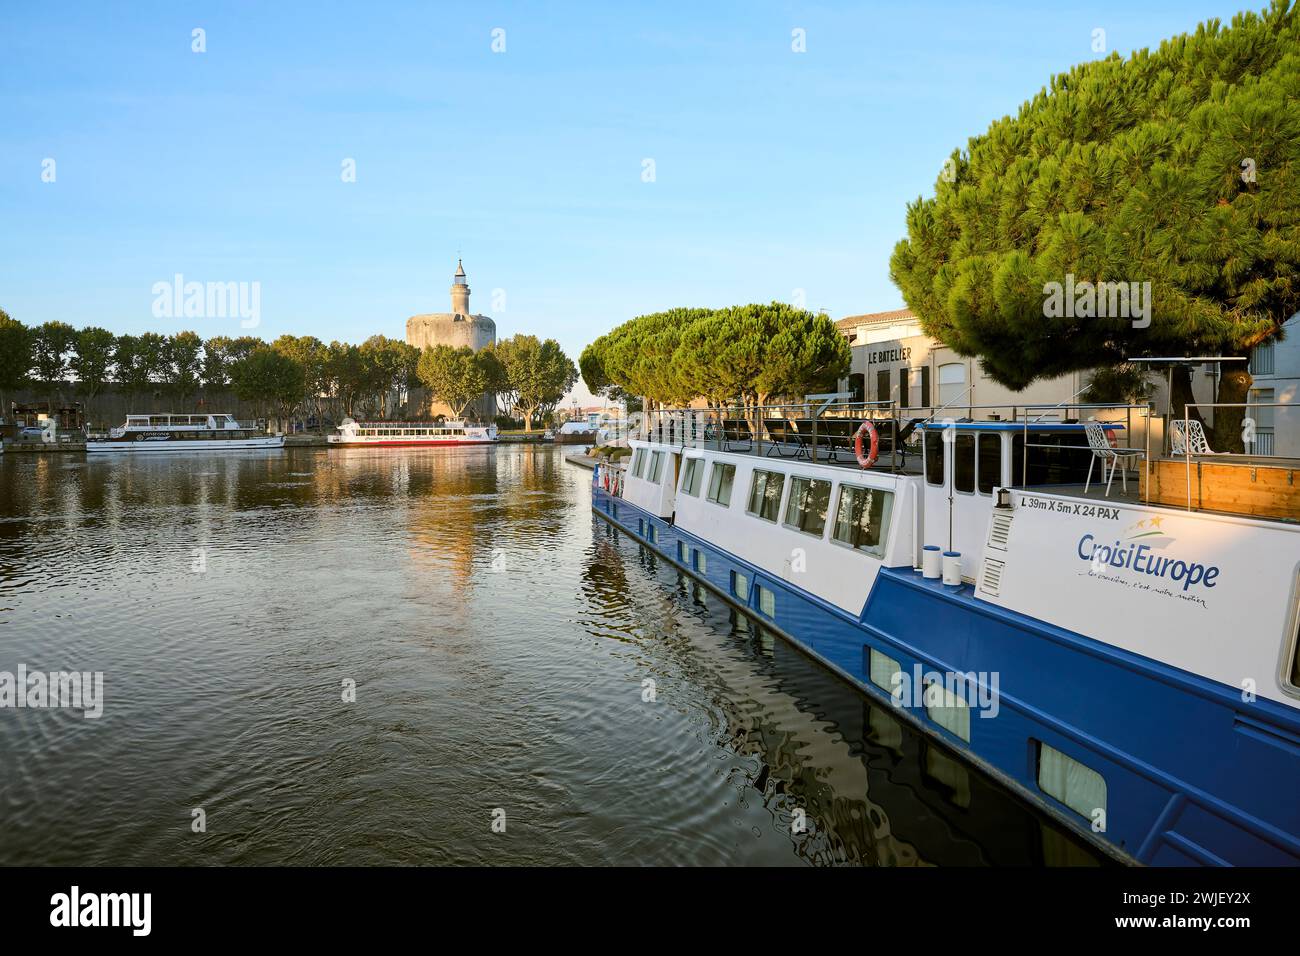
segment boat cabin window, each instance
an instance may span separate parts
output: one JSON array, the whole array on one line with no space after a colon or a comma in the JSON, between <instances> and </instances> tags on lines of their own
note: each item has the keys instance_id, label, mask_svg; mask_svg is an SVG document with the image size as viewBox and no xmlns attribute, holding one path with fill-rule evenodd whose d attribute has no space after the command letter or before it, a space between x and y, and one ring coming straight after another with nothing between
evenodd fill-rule
<instances>
[{"instance_id":1,"label":"boat cabin window","mask_svg":"<svg viewBox=\"0 0 1300 956\"><path fill-rule=\"evenodd\" d=\"M755 470L753 478L747 511L764 520L775 522L778 518L785 477L783 473Z\"/></svg>"},{"instance_id":2,"label":"boat cabin window","mask_svg":"<svg viewBox=\"0 0 1300 956\"><path fill-rule=\"evenodd\" d=\"M688 458L685 463L682 481L682 491L692 496L698 496L700 486L705 463L703 459L697 458Z\"/></svg>"},{"instance_id":3,"label":"boat cabin window","mask_svg":"<svg viewBox=\"0 0 1300 956\"><path fill-rule=\"evenodd\" d=\"M731 593L742 600L747 600L749 595L749 580L744 574L733 570L730 574Z\"/></svg>"},{"instance_id":4,"label":"boat cabin window","mask_svg":"<svg viewBox=\"0 0 1300 956\"><path fill-rule=\"evenodd\" d=\"M661 482L663 467L664 453L659 451L654 451L651 458L650 471L648 478L650 482L657 484Z\"/></svg>"},{"instance_id":5,"label":"boat cabin window","mask_svg":"<svg viewBox=\"0 0 1300 956\"><path fill-rule=\"evenodd\" d=\"M1027 456L1024 433L1014 434L1012 441L1012 483L1019 487L1060 484L1085 484L1091 455L1083 429L1067 431L1055 432L1046 430L1030 432Z\"/></svg>"},{"instance_id":6,"label":"boat cabin window","mask_svg":"<svg viewBox=\"0 0 1300 956\"><path fill-rule=\"evenodd\" d=\"M645 461L647 456L645 449L637 449L634 453L634 459L632 465L632 471L633 477L640 478L643 476Z\"/></svg>"},{"instance_id":7,"label":"boat cabin window","mask_svg":"<svg viewBox=\"0 0 1300 956\"><path fill-rule=\"evenodd\" d=\"M893 492L843 484L840 487L832 538L835 541L878 557L883 556L892 506Z\"/></svg>"},{"instance_id":8,"label":"boat cabin window","mask_svg":"<svg viewBox=\"0 0 1300 956\"><path fill-rule=\"evenodd\" d=\"M784 522L786 526L820 538L824 533L829 509L831 493L831 482L800 477L792 477L790 495L786 509Z\"/></svg>"},{"instance_id":9,"label":"boat cabin window","mask_svg":"<svg viewBox=\"0 0 1300 956\"><path fill-rule=\"evenodd\" d=\"M735 466L731 464L718 462L713 464L706 499L724 507L729 507L735 475Z\"/></svg>"},{"instance_id":10,"label":"boat cabin window","mask_svg":"<svg viewBox=\"0 0 1300 956\"><path fill-rule=\"evenodd\" d=\"M933 485L944 485L944 434L940 430L926 428L923 432L926 483Z\"/></svg>"},{"instance_id":11,"label":"boat cabin window","mask_svg":"<svg viewBox=\"0 0 1300 956\"><path fill-rule=\"evenodd\" d=\"M985 432L978 435L977 489L980 494L989 495L1001 482L1001 450L1002 434Z\"/></svg>"},{"instance_id":12,"label":"boat cabin window","mask_svg":"<svg viewBox=\"0 0 1300 956\"><path fill-rule=\"evenodd\" d=\"M975 451L976 437L973 432L963 431L957 434L953 443L954 465L954 489L959 492L966 493L973 493L975 488Z\"/></svg>"}]
</instances>

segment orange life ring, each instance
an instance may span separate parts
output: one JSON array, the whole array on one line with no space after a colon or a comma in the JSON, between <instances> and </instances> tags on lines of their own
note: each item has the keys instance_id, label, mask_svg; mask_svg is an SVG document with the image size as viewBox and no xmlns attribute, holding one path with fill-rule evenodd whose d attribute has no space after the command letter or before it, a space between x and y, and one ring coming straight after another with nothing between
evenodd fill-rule
<instances>
[{"instance_id":1,"label":"orange life ring","mask_svg":"<svg viewBox=\"0 0 1300 956\"><path fill-rule=\"evenodd\" d=\"M873 423L865 419L854 435L854 450L859 465L864 469L870 468L876 463L879 453L879 434ZM870 435L869 453L864 457L863 450L863 439L866 434Z\"/></svg>"}]
</instances>

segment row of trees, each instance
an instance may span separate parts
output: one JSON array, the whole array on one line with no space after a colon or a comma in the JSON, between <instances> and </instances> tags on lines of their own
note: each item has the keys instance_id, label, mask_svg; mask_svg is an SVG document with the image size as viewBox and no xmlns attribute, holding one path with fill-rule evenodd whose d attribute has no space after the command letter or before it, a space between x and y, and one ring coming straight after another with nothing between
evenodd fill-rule
<instances>
[{"instance_id":1,"label":"row of trees","mask_svg":"<svg viewBox=\"0 0 1300 956\"><path fill-rule=\"evenodd\" d=\"M1017 390L1033 380L1145 356L1247 354L1252 347L1275 337L1300 304L1300 11L1287 0L1276 0L1264 14L1238 14L1227 29L1215 20L1125 60L1114 54L1052 78L1049 87L950 156L932 197L908 205L907 235L892 252L891 275L926 332L964 355L979 356L989 375ZM1070 275L1076 283L1149 283L1149 324L1126 315L1097 316L1090 310L1045 310L1045 287ZM1252 381L1243 362L1224 365L1218 402L1244 403ZM1215 415L1215 448L1241 450L1241 409ZM1173 403L1178 415L1190 397L1190 375L1180 366L1175 375Z\"/></svg>"},{"instance_id":2,"label":"row of trees","mask_svg":"<svg viewBox=\"0 0 1300 956\"><path fill-rule=\"evenodd\" d=\"M357 345L335 341L327 344L314 337L284 335L269 343L253 336L200 338L196 333L118 335L93 325L79 330L56 320L30 329L0 310L0 395L32 386L53 400L73 393L91 406L110 384L129 397L158 394L172 397L182 409L197 394L229 390L264 416L285 419L297 412L323 419L327 413L389 417L394 394L422 385L461 415L471 401L486 392L496 392L508 411L518 407L529 418L552 409L576 380L578 371L555 342L521 334L481 353L441 347L424 351L378 334ZM479 370L465 379L465 369Z\"/></svg>"},{"instance_id":3,"label":"row of trees","mask_svg":"<svg viewBox=\"0 0 1300 956\"><path fill-rule=\"evenodd\" d=\"M536 336L519 334L478 352L466 347L436 346L425 350L417 362L417 376L431 396L446 403L459 418L470 403L485 392L495 393L499 404L506 410L516 409L523 416L526 431L530 431L535 417L552 412L579 377L577 368L554 339L539 340Z\"/></svg>"},{"instance_id":4,"label":"row of trees","mask_svg":"<svg viewBox=\"0 0 1300 956\"><path fill-rule=\"evenodd\" d=\"M584 381L591 392L619 399L637 395L664 405L683 405L701 396L711 404L768 402L774 395L802 398L805 393L834 389L837 380L848 373L851 353L849 343L828 317L774 302L718 309L682 308L636 317L595 340L582 353L579 363Z\"/></svg>"}]
</instances>

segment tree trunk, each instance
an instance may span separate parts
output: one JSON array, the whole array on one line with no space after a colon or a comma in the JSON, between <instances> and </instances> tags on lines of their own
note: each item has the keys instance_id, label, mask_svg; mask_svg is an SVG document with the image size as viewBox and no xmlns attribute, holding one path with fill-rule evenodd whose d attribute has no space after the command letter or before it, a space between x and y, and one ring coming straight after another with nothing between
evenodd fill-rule
<instances>
[{"instance_id":1,"label":"tree trunk","mask_svg":"<svg viewBox=\"0 0 1300 956\"><path fill-rule=\"evenodd\" d=\"M1170 398L1170 412L1171 419L1183 419L1186 415L1186 404L1195 401L1191 383L1191 370L1187 365L1174 365L1172 372L1172 392ZM1191 411L1191 419L1205 424L1198 409L1194 408Z\"/></svg>"},{"instance_id":2,"label":"tree trunk","mask_svg":"<svg viewBox=\"0 0 1300 956\"><path fill-rule=\"evenodd\" d=\"M1215 451L1224 452L1244 453L1243 422L1246 411L1245 407L1215 408L1213 436L1210 445ZM1247 363L1235 362L1224 366L1220 379L1217 398L1218 403L1244 406L1248 399L1252 380Z\"/></svg>"}]
</instances>

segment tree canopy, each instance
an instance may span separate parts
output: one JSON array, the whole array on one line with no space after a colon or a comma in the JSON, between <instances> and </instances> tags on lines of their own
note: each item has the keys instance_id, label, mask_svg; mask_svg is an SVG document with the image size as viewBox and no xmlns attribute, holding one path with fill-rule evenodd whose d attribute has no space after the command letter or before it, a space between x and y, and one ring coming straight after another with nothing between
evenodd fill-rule
<instances>
[{"instance_id":1,"label":"tree canopy","mask_svg":"<svg viewBox=\"0 0 1300 956\"><path fill-rule=\"evenodd\" d=\"M460 419L469 404L491 389L499 374L499 365L494 354L489 349L478 352L467 346L456 349L445 344L423 349L418 362L418 376L432 398L445 403L452 411L454 418Z\"/></svg>"},{"instance_id":2,"label":"tree canopy","mask_svg":"<svg viewBox=\"0 0 1300 956\"><path fill-rule=\"evenodd\" d=\"M516 407L523 413L526 431L531 431L534 416L554 409L577 380L578 370L555 339L538 340L537 336L518 334L493 345L491 350L500 367L495 390L505 396L507 403Z\"/></svg>"},{"instance_id":3,"label":"tree canopy","mask_svg":"<svg viewBox=\"0 0 1300 956\"><path fill-rule=\"evenodd\" d=\"M807 392L831 386L849 370L851 346L829 318L774 301L767 305L751 304L718 310L682 308L636 317L589 344L580 359L584 382L592 393L610 395L615 389L667 405L684 404L701 397L713 403L766 401L775 394L801 397Z\"/></svg>"},{"instance_id":4,"label":"tree canopy","mask_svg":"<svg viewBox=\"0 0 1300 956\"><path fill-rule=\"evenodd\" d=\"M989 376L1016 390L1039 378L1151 355L1239 354L1274 336L1300 305L1300 16L1288 0L1277 0L1268 12L1238 14L1227 29L1216 20L1122 60L1116 53L1057 76L1013 117L1004 117L952 155L931 199L918 198L907 209L907 237L896 244L890 273L926 332L964 355L979 356ZM1095 309L1052 309L1047 304L1049 284L1068 281L1077 289L1095 290L1095 283L1149 283L1149 325L1125 315L1098 316ZM1241 369L1223 376L1234 401L1243 400L1250 377Z\"/></svg>"}]
</instances>

